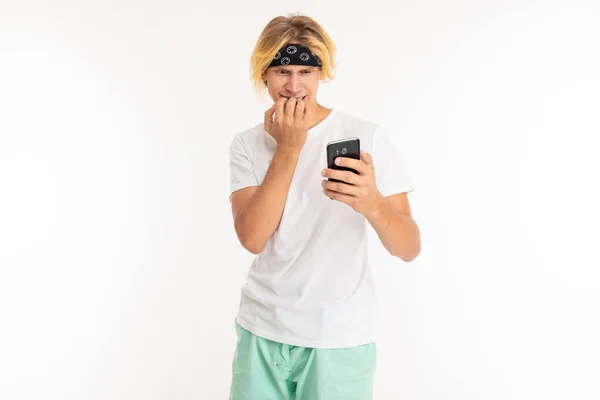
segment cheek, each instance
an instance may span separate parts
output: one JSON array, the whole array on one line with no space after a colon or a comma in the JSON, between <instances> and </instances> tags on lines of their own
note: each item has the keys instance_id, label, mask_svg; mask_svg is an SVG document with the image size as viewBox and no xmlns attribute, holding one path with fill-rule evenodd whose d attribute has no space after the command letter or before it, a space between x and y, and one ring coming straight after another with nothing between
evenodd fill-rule
<instances>
[{"instance_id":1,"label":"cheek","mask_svg":"<svg viewBox=\"0 0 600 400\"><path fill-rule=\"evenodd\" d=\"M314 93L318 91L319 86L320 82L318 78L312 78L308 83L307 81L307 86L309 87L311 92Z\"/></svg>"},{"instance_id":2,"label":"cheek","mask_svg":"<svg viewBox=\"0 0 600 400\"><path fill-rule=\"evenodd\" d=\"M269 89L272 93L276 94L282 91L284 84L280 80L276 79L272 79L269 83Z\"/></svg>"}]
</instances>

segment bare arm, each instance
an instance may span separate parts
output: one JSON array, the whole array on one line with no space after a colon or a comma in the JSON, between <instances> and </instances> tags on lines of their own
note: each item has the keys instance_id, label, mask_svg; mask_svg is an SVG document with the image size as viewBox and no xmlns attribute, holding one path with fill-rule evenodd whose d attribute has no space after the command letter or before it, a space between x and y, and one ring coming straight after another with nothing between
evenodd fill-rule
<instances>
[{"instance_id":1,"label":"bare arm","mask_svg":"<svg viewBox=\"0 0 600 400\"><path fill-rule=\"evenodd\" d=\"M293 98L287 99L281 97L265 114L265 128L277 141L278 145L264 179L260 186L248 187L235 192L231 195L232 211L236 233L243 247L254 254L260 253L279 225L297 164L300 152L306 140L308 130L309 112L304 110L304 103ZM276 121L272 120L274 113Z\"/></svg>"},{"instance_id":2,"label":"bare arm","mask_svg":"<svg viewBox=\"0 0 600 400\"><path fill-rule=\"evenodd\" d=\"M231 199L235 230L242 245L253 254L258 254L263 250L268 240L278 227L287 198L288 193L298 160L299 154L283 149L277 149L272 160L263 182L259 187L254 186L237 191L232 194Z\"/></svg>"},{"instance_id":3,"label":"bare arm","mask_svg":"<svg viewBox=\"0 0 600 400\"><path fill-rule=\"evenodd\" d=\"M373 212L367 216L368 221L377 233L383 245L390 254L399 258L406 262L411 262L418 256L421 250L421 241L419 228L412 216L408 198L406 193L399 193L394 195L386 197L380 196L380 200L375 207Z\"/></svg>"},{"instance_id":4,"label":"bare arm","mask_svg":"<svg viewBox=\"0 0 600 400\"><path fill-rule=\"evenodd\" d=\"M342 182L332 182L324 180L322 184L326 195L350 206L359 213L364 215L377 233L382 243L391 255L396 256L406 262L413 261L421 251L421 245L420 230L413 218L406 192L400 193L385 197L380 193L376 186L375 170L372 157L369 153L361 151L361 160L343 157L337 159L336 164L355 169L358 174L347 171L342 171L326 168L323 172L323 177L336 179Z\"/></svg>"}]
</instances>

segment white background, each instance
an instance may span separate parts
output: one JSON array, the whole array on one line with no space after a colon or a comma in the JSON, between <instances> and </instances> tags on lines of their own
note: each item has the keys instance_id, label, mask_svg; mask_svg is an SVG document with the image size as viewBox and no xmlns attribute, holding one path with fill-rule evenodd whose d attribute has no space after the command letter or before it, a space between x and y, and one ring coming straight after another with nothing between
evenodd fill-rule
<instances>
[{"instance_id":1,"label":"white background","mask_svg":"<svg viewBox=\"0 0 600 400\"><path fill-rule=\"evenodd\" d=\"M89 400L227 399L235 341L234 320L244 279L252 258L239 244L233 229L229 200L228 148L234 134L260 123L270 102L258 102L249 85L248 57L264 25L275 16L297 11L313 17L325 27L339 48L337 79L320 88L320 103L377 122L387 128L404 159L416 187L410 198L415 218L422 231L423 252L412 264L389 257L377 241L371 243L380 308L376 399L444 400L449 399L600 399L600 313L598 148L600 93L600 4L596 1L302 1L236 1L25 2L0 0L0 399Z\"/></svg>"}]
</instances>

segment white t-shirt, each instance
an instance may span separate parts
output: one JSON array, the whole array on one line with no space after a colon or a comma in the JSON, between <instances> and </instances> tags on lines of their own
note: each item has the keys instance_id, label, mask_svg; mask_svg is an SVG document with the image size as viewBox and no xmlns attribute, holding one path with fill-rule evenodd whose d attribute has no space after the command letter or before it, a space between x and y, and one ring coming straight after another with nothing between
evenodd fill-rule
<instances>
[{"instance_id":1,"label":"white t-shirt","mask_svg":"<svg viewBox=\"0 0 600 400\"><path fill-rule=\"evenodd\" d=\"M241 298L237 321L243 327L258 336L286 344L317 348L336 348L356 346L376 341L376 299L372 277L367 255L367 219L346 204L328 198L322 191L322 169L326 168L326 145L331 141L358 136L361 148L373 156L378 190L385 196L413 190L413 185L400 156L379 125L334 109L323 121L309 130L307 140L301 152L290 188L280 224L261 253L257 255L249 269L247 279L241 290ZM275 139L268 134L262 124L235 135L230 148L230 192L262 183L277 145Z\"/></svg>"}]
</instances>

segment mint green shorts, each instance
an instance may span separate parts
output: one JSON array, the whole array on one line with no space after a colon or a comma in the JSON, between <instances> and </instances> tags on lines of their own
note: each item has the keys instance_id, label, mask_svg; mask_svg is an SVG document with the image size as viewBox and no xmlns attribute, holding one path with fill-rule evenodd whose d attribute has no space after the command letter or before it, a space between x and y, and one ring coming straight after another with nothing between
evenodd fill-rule
<instances>
[{"instance_id":1,"label":"mint green shorts","mask_svg":"<svg viewBox=\"0 0 600 400\"><path fill-rule=\"evenodd\" d=\"M238 337L232 368L232 382L229 400L371 400L373 396L373 381L376 363L376 343L371 343L356 347L327 349L293 346L269 340L255 335L240 326L236 321L235 325Z\"/></svg>"}]
</instances>

